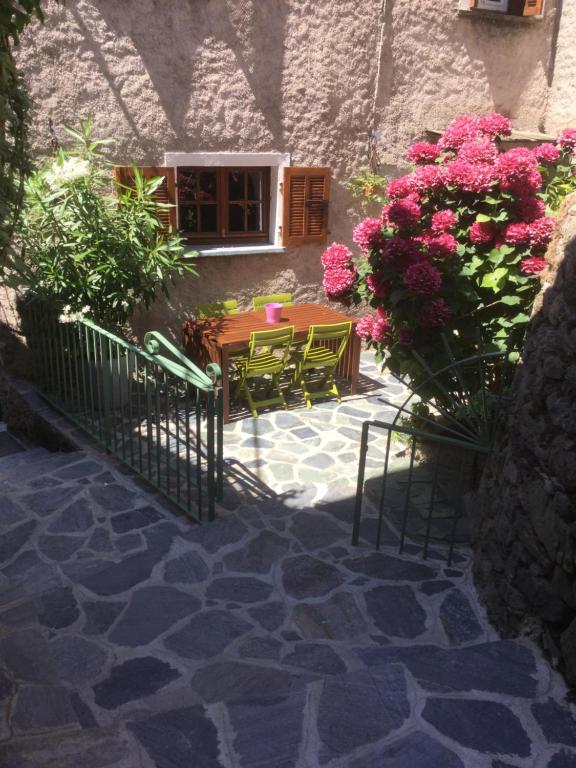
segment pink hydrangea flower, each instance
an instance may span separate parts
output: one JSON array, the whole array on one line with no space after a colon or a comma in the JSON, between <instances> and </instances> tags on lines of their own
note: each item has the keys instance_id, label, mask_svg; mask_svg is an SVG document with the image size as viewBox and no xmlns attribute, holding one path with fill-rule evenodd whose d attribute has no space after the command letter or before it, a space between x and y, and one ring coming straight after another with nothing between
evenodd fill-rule
<instances>
[{"instance_id":1,"label":"pink hydrangea flower","mask_svg":"<svg viewBox=\"0 0 576 768\"><path fill-rule=\"evenodd\" d=\"M453 211L449 209L441 210L433 214L431 224L431 230L433 234L440 234L453 228L457 222L457 218Z\"/></svg>"},{"instance_id":2,"label":"pink hydrangea flower","mask_svg":"<svg viewBox=\"0 0 576 768\"><path fill-rule=\"evenodd\" d=\"M550 242L555 228L555 219L551 217L543 217L536 220L529 225L529 235L531 245L535 248L543 248Z\"/></svg>"},{"instance_id":3,"label":"pink hydrangea flower","mask_svg":"<svg viewBox=\"0 0 576 768\"><path fill-rule=\"evenodd\" d=\"M409 266L422 260L423 256L418 242L412 238L398 236L387 240L383 254L384 261L392 263L396 269L403 271Z\"/></svg>"},{"instance_id":4,"label":"pink hydrangea flower","mask_svg":"<svg viewBox=\"0 0 576 768\"><path fill-rule=\"evenodd\" d=\"M443 149L458 150L466 143L482 137L493 138L497 136L509 136L512 131L512 125L509 119L498 113L494 113L484 116L467 115L456 118L446 129L438 144Z\"/></svg>"},{"instance_id":5,"label":"pink hydrangea flower","mask_svg":"<svg viewBox=\"0 0 576 768\"><path fill-rule=\"evenodd\" d=\"M401 346L410 347L414 347L414 334L412 330L408 328L401 328L398 332L398 341Z\"/></svg>"},{"instance_id":6,"label":"pink hydrangea flower","mask_svg":"<svg viewBox=\"0 0 576 768\"><path fill-rule=\"evenodd\" d=\"M382 246L383 237L382 230L382 220L374 218L367 218L360 222L354 227L352 239L357 246L363 251L368 251Z\"/></svg>"},{"instance_id":7,"label":"pink hydrangea flower","mask_svg":"<svg viewBox=\"0 0 576 768\"><path fill-rule=\"evenodd\" d=\"M560 151L557 146L551 143L543 143L534 149L534 153L539 162L545 164L554 164L560 159Z\"/></svg>"},{"instance_id":8,"label":"pink hydrangea flower","mask_svg":"<svg viewBox=\"0 0 576 768\"><path fill-rule=\"evenodd\" d=\"M386 195L390 198L400 198L408 196L413 191L408 176L397 178L390 181L386 188Z\"/></svg>"},{"instance_id":9,"label":"pink hydrangea flower","mask_svg":"<svg viewBox=\"0 0 576 768\"><path fill-rule=\"evenodd\" d=\"M345 245L334 242L324 250L321 260L322 264L325 269L330 269L345 268L350 264L353 257L352 251Z\"/></svg>"},{"instance_id":10,"label":"pink hydrangea flower","mask_svg":"<svg viewBox=\"0 0 576 768\"><path fill-rule=\"evenodd\" d=\"M372 337L375 342L380 343L386 343L390 341L391 333L392 329L389 314L380 308L379 308L377 313L378 315L374 322L372 329Z\"/></svg>"},{"instance_id":11,"label":"pink hydrangea flower","mask_svg":"<svg viewBox=\"0 0 576 768\"><path fill-rule=\"evenodd\" d=\"M446 182L446 172L444 167L439 165L423 165L416 168L412 173L405 177L408 181L411 191L418 194L423 194L443 188Z\"/></svg>"},{"instance_id":12,"label":"pink hydrangea flower","mask_svg":"<svg viewBox=\"0 0 576 768\"><path fill-rule=\"evenodd\" d=\"M353 288L355 280L355 274L350 270L342 268L332 268L325 271L323 281L323 287L328 297L338 297L347 293Z\"/></svg>"},{"instance_id":13,"label":"pink hydrangea flower","mask_svg":"<svg viewBox=\"0 0 576 768\"><path fill-rule=\"evenodd\" d=\"M546 207L543 201L538 198L529 196L531 197L523 197L515 204L515 210L523 221L529 223L544 216Z\"/></svg>"},{"instance_id":14,"label":"pink hydrangea flower","mask_svg":"<svg viewBox=\"0 0 576 768\"><path fill-rule=\"evenodd\" d=\"M450 123L444 132L438 143L439 148L445 150L458 150L464 144L477 138L480 133L478 125L478 117L471 115L464 115L457 118Z\"/></svg>"},{"instance_id":15,"label":"pink hydrangea flower","mask_svg":"<svg viewBox=\"0 0 576 768\"><path fill-rule=\"evenodd\" d=\"M432 163L434 163L441 153L441 149L437 145L423 141L414 143L408 150L408 159L413 163L421 165Z\"/></svg>"},{"instance_id":16,"label":"pink hydrangea flower","mask_svg":"<svg viewBox=\"0 0 576 768\"><path fill-rule=\"evenodd\" d=\"M486 164L475 164L460 159L456 159L446 167L447 177L447 182L459 188L463 191L477 194L487 192L491 187L495 180L493 166Z\"/></svg>"},{"instance_id":17,"label":"pink hydrangea flower","mask_svg":"<svg viewBox=\"0 0 576 768\"><path fill-rule=\"evenodd\" d=\"M438 269L428 262L422 261L408 267L405 271L403 281L406 288L411 292L418 295L428 296L437 293L440 289L442 285L441 273Z\"/></svg>"},{"instance_id":18,"label":"pink hydrangea flower","mask_svg":"<svg viewBox=\"0 0 576 768\"><path fill-rule=\"evenodd\" d=\"M385 223L401 228L409 228L417 224L421 216L421 206L410 198L396 199L391 203L384 207L382 214Z\"/></svg>"},{"instance_id":19,"label":"pink hydrangea flower","mask_svg":"<svg viewBox=\"0 0 576 768\"><path fill-rule=\"evenodd\" d=\"M509 245L519 246L527 244L530 242L530 228L528 224L521 222L512 223L507 226L504 231L504 242Z\"/></svg>"},{"instance_id":20,"label":"pink hydrangea flower","mask_svg":"<svg viewBox=\"0 0 576 768\"><path fill-rule=\"evenodd\" d=\"M434 236L428 238L427 245L429 255L434 258L440 258L449 257L455 255L457 251L458 243L452 234L448 233L442 233L442 234Z\"/></svg>"},{"instance_id":21,"label":"pink hydrangea flower","mask_svg":"<svg viewBox=\"0 0 576 768\"><path fill-rule=\"evenodd\" d=\"M372 337L372 331L374 323L374 317L371 315L366 315L359 319L356 325L356 333L360 338L369 339Z\"/></svg>"},{"instance_id":22,"label":"pink hydrangea flower","mask_svg":"<svg viewBox=\"0 0 576 768\"><path fill-rule=\"evenodd\" d=\"M531 257L522 260L520 264L520 271L525 274L531 275L540 273L547 267L547 263L545 259L538 257Z\"/></svg>"},{"instance_id":23,"label":"pink hydrangea flower","mask_svg":"<svg viewBox=\"0 0 576 768\"><path fill-rule=\"evenodd\" d=\"M576 149L576 128L568 128L561 131L557 138L556 142L562 149L566 149L572 152Z\"/></svg>"},{"instance_id":24,"label":"pink hydrangea flower","mask_svg":"<svg viewBox=\"0 0 576 768\"><path fill-rule=\"evenodd\" d=\"M542 180L541 176L537 170L538 161L533 152L527 148L517 147L499 155L496 162L496 171L502 188L526 197L529 192L534 192L541 186Z\"/></svg>"},{"instance_id":25,"label":"pink hydrangea flower","mask_svg":"<svg viewBox=\"0 0 576 768\"><path fill-rule=\"evenodd\" d=\"M466 142L459 150L457 156L459 160L475 164L483 163L488 164L493 164L498 156L498 152L497 148L493 142L485 139Z\"/></svg>"},{"instance_id":26,"label":"pink hydrangea flower","mask_svg":"<svg viewBox=\"0 0 576 768\"><path fill-rule=\"evenodd\" d=\"M384 298L390 293L390 283L386 278L384 274L380 272L376 272L366 278L366 283L368 287L377 298Z\"/></svg>"},{"instance_id":27,"label":"pink hydrangea flower","mask_svg":"<svg viewBox=\"0 0 576 768\"><path fill-rule=\"evenodd\" d=\"M487 115L479 117L477 120L478 127L483 134L493 137L498 136L509 136L512 132L512 124L510 120L504 116L498 113L492 113Z\"/></svg>"},{"instance_id":28,"label":"pink hydrangea flower","mask_svg":"<svg viewBox=\"0 0 576 768\"><path fill-rule=\"evenodd\" d=\"M471 225L468 235L471 242L475 244L487 244L492 242L496 233L496 230L494 226L491 222L480 222L476 221Z\"/></svg>"},{"instance_id":29,"label":"pink hydrangea flower","mask_svg":"<svg viewBox=\"0 0 576 768\"><path fill-rule=\"evenodd\" d=\"M423 306L419 312L416 319L417 323L422 327L427 328L440 327L446 325L451 315L451 311L446 304L443 298L437 298Z\"/></svg>"}]
</instances>

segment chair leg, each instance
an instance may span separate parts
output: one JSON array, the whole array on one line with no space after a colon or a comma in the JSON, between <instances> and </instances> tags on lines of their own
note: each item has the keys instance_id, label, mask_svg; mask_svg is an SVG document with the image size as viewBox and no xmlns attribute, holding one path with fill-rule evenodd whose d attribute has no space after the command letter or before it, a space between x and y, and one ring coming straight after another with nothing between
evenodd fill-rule
<instances>
[{"instance_id":1,"label":"chair leg","mask_svg":"<svg viewBox=\"0 0 576 768\"><path fill-rule=\"evenodd\" d=\"M244 384L244 390L250 411L253 417L256 418L258 417L258 412L256 406L249 388L246 381Z\"/></svg>"}]
</instances>

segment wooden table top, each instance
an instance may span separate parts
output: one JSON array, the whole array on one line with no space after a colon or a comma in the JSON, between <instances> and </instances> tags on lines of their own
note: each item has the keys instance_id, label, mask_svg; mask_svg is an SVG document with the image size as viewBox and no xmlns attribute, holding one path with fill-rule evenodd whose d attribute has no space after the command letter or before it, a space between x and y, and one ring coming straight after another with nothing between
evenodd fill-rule
<instances>
[{"instance_id":1,"label":"wooden table top","mask_svg":"<svg viewBox=\"0 0 576 768\"><path fill-rule=\"evenodd\" d=\"M295 329L295 334L306 334L311 324L327 324L351 321L355 326L357 319L348 316L341 312L318 304L294 304L296 305L283 307L279 323L271 324L266 321L265 310L257 310L203 320L203 334L216 344L222 346L249 342L251 331L268 330L293 325Z\"/></svg>"}]
</instances>

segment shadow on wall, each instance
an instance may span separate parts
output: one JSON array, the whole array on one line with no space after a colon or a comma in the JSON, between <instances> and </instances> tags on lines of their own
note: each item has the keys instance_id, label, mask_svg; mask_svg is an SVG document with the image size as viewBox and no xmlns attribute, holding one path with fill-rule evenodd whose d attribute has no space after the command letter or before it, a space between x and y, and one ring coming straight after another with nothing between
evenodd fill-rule
<instances>
[{"instance_id":1,"label":"shadow on wall","mask_svg":"<svg viewBox=\"0 0 576 768\"><path fill-rule=\"evenodd\" d=\"M458 19L470 32L461 36L471 62L477 62L482 68L488 84L496 112L501 112L513 118L517 116L523 103L525 103L527 90L538 72L547 73L552 55L553 29L554 22L549 10L547 19L542 22L529 22L504 20ZM545 102L541 110L540 125L532 127L543 130Z\"/></svg>"},{"instance_id":2,"label":"shadow on wall","mask_svg":"<svg viewBox=\"0 0 576 768\"><path fill-rule=\"evenodd\" d=\"M508 429L487 465L482 482L476 521L475 568L476 582L494 622L507 633L528 631L536 638L564 673L570 685L576 686L576 576L574 572L576 509L576 417L573 404L576 397L576 367L574 362L576 313L576 196L571 196L560 211L558 233L547 254L553 270L560 261L554 282L537 302L526 340L523 366L519 369L513 387L513 403L508 422Z\"/></svg>"},{"instance_id":3,"label":"shadow on wall","mask_svg":"<svg viewBox=\"0 0 576 768\"><path fill-rule=\"evenodd\" d=\"M264 3L251 0L239 4L226 0L211 0L199 3L195 0L184 0L179 3L161 4L147 0L136 3L119 3L113 0L98 3L98 11L110 29L131 39L151 80L179 146L197 149L232 149L236 147L222 145L222 137L213 134L202 121L210 112L211 102L215 112L219 109L218 94L222 87L230 88L230 69L239 70L251 90L255 105L271 137L270 146L277 150L284 150L281 108L284 42L287 13L286 0L268 0ZM71 7L71 12L87 41L91 41L91 49L134 133L138 136L138 130L97 42L83 22L79 13ZM189 117L197 111L201 117L197 123ZM206 51L206 40L214 50ZM227 59L234 55L232 66Z\"/></svg>"}]
</instances>

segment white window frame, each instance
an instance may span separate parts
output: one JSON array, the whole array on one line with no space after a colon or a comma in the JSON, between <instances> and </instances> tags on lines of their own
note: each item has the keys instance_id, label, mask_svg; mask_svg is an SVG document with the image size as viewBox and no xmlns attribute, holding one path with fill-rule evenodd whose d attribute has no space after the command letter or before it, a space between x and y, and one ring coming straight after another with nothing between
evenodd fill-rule
<instances>
[{"instance_id":1,"label":"white window frame","mask_svg":"<svg viewBox=\"0 0 576 768\"><path fill-rule=\"evenodd\" d=\"M203 246L197 249L201 256L210 256L282 252L286 250L281 243L282 209L280 202L280 192L283 175L283 168L290 165L291 159L290 154L274 152L266 153L204 152L187 153L183 152L165 152L164 159L164 166L177 168L181 166L204 167L270 167L270 218L269 223L270 241L262 245L217 245ZM179 224L177 207L177 220Z\"/></svg>"}]
</instances>

